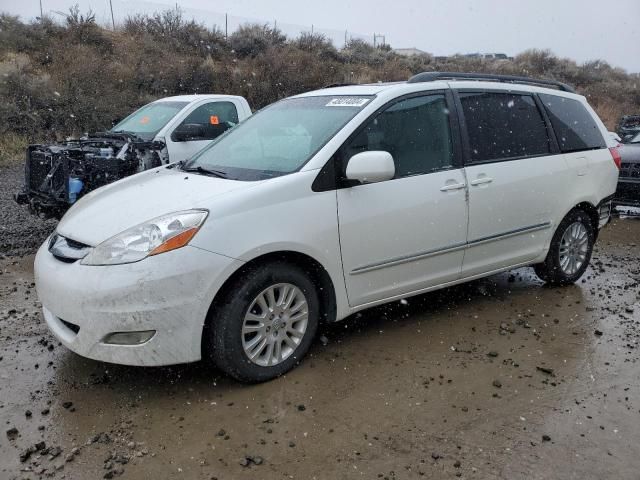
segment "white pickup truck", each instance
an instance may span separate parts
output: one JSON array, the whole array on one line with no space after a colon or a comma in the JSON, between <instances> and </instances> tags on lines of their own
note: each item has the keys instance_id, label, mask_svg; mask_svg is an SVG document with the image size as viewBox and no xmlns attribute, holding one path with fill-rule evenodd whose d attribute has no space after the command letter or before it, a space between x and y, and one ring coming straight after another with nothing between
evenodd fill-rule
<instances>
[{"instance_id":1,"label":"white pickup truck","mask_svg":"<svg viewBox=\"0 0 640 480\"><path fill-rule=\"evenodd\" d=\"M33 213L59 217L81 196L99 187L125 177L157 166L187 159L251 114L248 102L241 96L205 94L201 95L185 95L162 98L140 108L108 130L57 144L30 145L27 150L24 187L14 197L19 204L28 204Z\"/></svg>"}]
</instances>

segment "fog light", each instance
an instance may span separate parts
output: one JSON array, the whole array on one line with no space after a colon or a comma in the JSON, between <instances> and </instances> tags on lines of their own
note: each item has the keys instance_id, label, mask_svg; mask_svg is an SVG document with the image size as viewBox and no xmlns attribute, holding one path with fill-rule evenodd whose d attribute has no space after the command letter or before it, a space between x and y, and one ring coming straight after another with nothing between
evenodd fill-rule
<instances>
[{"instance_id":1,"label":"fog light","mask_svg":"<svg viewBox=\"0 0 640 480\"><path fill-rule=\"evenodd\" d=\"M150 330L146 331L117 332L106 335L103 343L107 344L122 345L140 345L150 340L156 332L155 330Z\"/></svg>"}]
</instances>

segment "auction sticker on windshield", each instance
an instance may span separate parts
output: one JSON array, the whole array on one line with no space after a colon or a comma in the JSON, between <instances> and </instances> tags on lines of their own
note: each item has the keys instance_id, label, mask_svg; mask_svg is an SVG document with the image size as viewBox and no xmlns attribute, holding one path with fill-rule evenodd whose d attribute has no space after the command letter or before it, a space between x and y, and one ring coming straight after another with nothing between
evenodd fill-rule
<instances>
[{"instance_id":1,"label":"auction sticker on windshield","mask_svg":"<svg viewBox=\"0 0 640 480\"><path fill-rule=\"evenodd\" d=\"M334 98L329 101L326 105L327 107L332 106L362 107L371 99L359 97L340 97L338 98Z\"/></svg>"}]
</instances>

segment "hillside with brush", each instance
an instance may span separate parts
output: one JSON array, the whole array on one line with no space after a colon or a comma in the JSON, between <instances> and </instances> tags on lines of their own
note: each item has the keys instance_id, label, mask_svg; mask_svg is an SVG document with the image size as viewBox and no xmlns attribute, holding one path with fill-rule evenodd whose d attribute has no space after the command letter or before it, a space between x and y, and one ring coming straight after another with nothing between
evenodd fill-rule
<instances>
[{"instance_id":1,"label":"hillside with brush","mask_svg":"<svg viewBox=\"0 0 640 480\"><path fill-rule=\"evenodd\" d=\"M430 55L405 57L394 53L388 45L375 47L355 39L339 50L321 34L303 34L296 38L288 38L278 30L265 25L245 25L226 38L221 31L186 19L176 10L130 17L115 32L99 26L91 14L81 14L75 7L61 24L47 18L27 23L7 14L0 14L0 149L5 157L22 149L27 142L43 141L110 127L112 122L155 98L179 94L204 93L235 94L245 96L255 110L281 98L334 83L361 83L405 80L415 73L426 71L486 72L549 78L570 84L588 99L611 130L622 113L640 113L639 76L614 67L601 59L579 64L569 59L558 58L549 51L528 50L509 60L482 59L459 56L437 59Z\"/></svg>"}]
</instances>

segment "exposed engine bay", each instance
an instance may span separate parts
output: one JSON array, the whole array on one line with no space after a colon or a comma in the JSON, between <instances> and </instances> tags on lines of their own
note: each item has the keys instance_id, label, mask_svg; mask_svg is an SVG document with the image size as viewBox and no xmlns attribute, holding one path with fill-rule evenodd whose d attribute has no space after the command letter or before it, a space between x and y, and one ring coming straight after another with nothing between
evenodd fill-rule
<instances>
[{"instance_id":1,"label":"exposed engine bay","mask_svg":"<svg viewBox=\"0 0 640 480\"><path fill-rule=\"evenodd\" d=\"M63 143L47 145L31 145L27 148L25 167L25 184L22 191L15 195L15 200L21 204L27 204L32 212L47 217L59 217L74 203L85 194L99 187L136 173L165 164L169 163L166 145L161 141L146 141L135 135L124 132L100 132L74 140L69 140Z\"/></svg>"}]
</instances>

